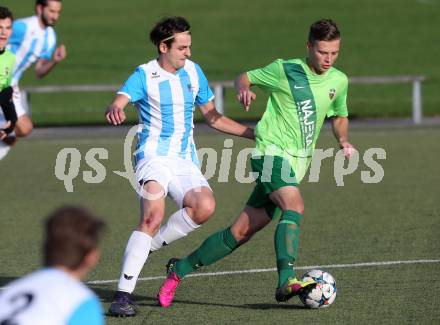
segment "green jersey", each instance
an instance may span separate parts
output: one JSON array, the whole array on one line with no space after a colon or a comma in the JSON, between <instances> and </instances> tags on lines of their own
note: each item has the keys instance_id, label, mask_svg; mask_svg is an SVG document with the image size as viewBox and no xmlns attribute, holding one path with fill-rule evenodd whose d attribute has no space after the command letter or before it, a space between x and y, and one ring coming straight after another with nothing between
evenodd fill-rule
<instances>
[{"instance_id":1,"label":"green jersey","mask_svg":"<svg viewBox=\"0 0 440 325\"><path fill-rule=\"evenodd\" d=\"M15 61L15 56L13 53L6 49L1 55L0 53L0 90L2 90L7 87L11 85L13 68Z\"/></svg>"},{"instance_id":2,"label":"green jersey","mask_svg":"<svg viewBox=\"0 0 440 325\"><path fill-rule=\"evenodd\" d=\"M279 59L265 67L247 72L248 79L253 84L268 92L269 96L265 112L255 129L257 154L281 156L289 160L295 171L298 182L302 179L309 164L325 117L337 116L348 117L346 101L348 84L348 80L345 74L335 68L330 68L324 75L318 75L312 72L304 59L283 60Z\"/></svg>"}]
</instances>

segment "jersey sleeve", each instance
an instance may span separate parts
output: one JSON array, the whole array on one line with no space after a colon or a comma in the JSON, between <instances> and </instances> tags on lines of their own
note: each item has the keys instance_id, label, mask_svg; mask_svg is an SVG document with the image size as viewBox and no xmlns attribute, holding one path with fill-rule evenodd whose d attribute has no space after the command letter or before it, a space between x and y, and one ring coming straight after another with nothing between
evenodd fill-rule
<instances>
[{"instance_id":1,"label":"jersey sleeve","mask_svg":"<svg viewBox=\"0 0 440 325\"><path fill-rule=\"evenodd\" d=\"M50 60L51 60L56 47L56 35L53 29L48 29L45 36L45 40L44 41L42 50L39 56L39 59Z\"/></svg>"},{"instance_id":2,"label":"jersey sleeve","mask_svg":"<svg viewBox=\"0 0 440 325\"><path fill-rule=\"evenodd\" d=\"M23 41L26 33L27 27L27 25L23 22L18 20L13 22L12 30L12 34L9 40L9 44L8 48L12 51L10 52L16 53L19 47Z\"/></svg>"},{"instance_id":3,"label":"jersey sleeve","mask_svg":"<svg viewBox=\"0 0 440 325\"><path fill-rule=\"evenodd\" d=\"M196 96L195 100L195 104L199 106L207 103L212 100L213 100L214 96L214 95L211 89L210 89L208 81L205 75L199 65L195 64L196 71L197 71L199 86L199 90Z\"/></svg>"},{"instance_id":4,"label":"jersey sleeve","mask_svg":"<svg viewBox=\"0 0 440 325\"><path fill-rule=\"evenodd\" d=\"M73 313L69 319L66 325L85 325L83 324L92 325L103 325L104 323L103 311L100 303L96 297L94 297L85 301L80 305L78 307Z\"/></svg>"},{"instance_id":5,"label":"jersey sleeve","mask_svg":"<svg viewBox=\"0 0 440 325\"><path fill-rule=\"evenodd\" d=\"M344 76L344 78L342 86L340 91L336 95L336 97L332 105L327 113L327 117L332 117L336 116L343 117L347 117L348 115L347 102L346 104L347 99L348 87L348 80L346 76Z\"/></svg>"},{"instance_id":6,"label":"jersey sleeve","mask_svg":"<svg viewBox=\"0 0 440 325\"><path fill-rule=\"evenodd\" d=\"M124 83L121 88L117 92L117 94L123 94L129 98L130 103L134 103L138 101L146 96L146 78L145 71L139 66L128 79Z\"/></svg>"},{"instance_id":7,"label":"jersey sleeve","mask_svg":"<svg viewBox=\"0 0 440 325\"><path fill-rule=\"evenodd\" d=\"M256 85L264 90L272 92L279 90L281 71L281 60L279 59L264 67L253 70L247 72L248 79L252 85Z\"/></svg>"}]
</instances>

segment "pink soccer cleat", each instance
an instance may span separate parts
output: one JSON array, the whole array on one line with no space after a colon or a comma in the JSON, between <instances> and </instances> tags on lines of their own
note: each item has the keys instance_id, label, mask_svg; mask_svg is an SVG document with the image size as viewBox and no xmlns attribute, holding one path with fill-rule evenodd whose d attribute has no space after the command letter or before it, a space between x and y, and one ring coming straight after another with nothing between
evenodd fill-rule
<instances>
[{"instance_id":1,"label":"pink soccer cleat","mask_svg":"<svg viewBox=\"0 0 440 325\"><path fill-rule=\"evenodd\" d=\"M167 277L161 287L157 295L159 303L162 307L169 307L172 302L177 288L180 284L181 280L174 271L174 266L178 259L171 259L167 265L167 270L168 272Z\"/></svg>"}]
</instances>

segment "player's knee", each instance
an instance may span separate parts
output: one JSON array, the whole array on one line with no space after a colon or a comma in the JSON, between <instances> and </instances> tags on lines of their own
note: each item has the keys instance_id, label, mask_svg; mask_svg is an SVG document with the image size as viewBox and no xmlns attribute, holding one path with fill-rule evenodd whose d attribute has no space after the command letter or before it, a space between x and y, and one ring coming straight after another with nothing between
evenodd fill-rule
<instances>
[{"instance_id":1,"label":"player's knee","mask_svg":"<svg viewBox=\"0 0 440 325\"><path fill-rule=\"evenodd\" d=\"M196 204L196 206L192 209L193 211L193 218L192 218L197 224L201 224L205 222L214 214L215 210L215 200L213 199L206 199L201 201Z\"/></svg>"},{"instance_id":2,"label":"player's knee","mask_svg":"<svg viewBox=\"0 0 440 325\"><path fill-rule=\"evenodd\" d=\"M297 212L301 214L304 214L304 203L302 199L301 199L295 198L297 199L293 199L287 204L285 209L283 210L292 210Z\"/></svg>"},{"instance_id":3,"label":"player's knee","mask_svg":"<svg viewBox=\"0 0 440 325\"><path fill-rule=\"evenodd\" d=\"M212 216L215 212L216 204L214 199L212 199L208 201L203 203L201 208L201 212L205 218L208 218Z\"/></svg>"},{"instance_id":4,"label":"player's knee","mask_svg":"<svg viewBox=\"0 0 440 325\"><path fill-rule=\"evenodd\" d=\"M139 226L140 226L141 230L145 231L151 234L155 234L159 229L161 225L163 217L162 213L156 212L151 212L147 215L142 216L141 222Z\"/></svg>"},{"instance_id":5,"label":"player's knee","mask_svg":"<svg viewBox=\"0 0 440 325\"><path fill-rule=\"evenodd\" d=\"M297 212L302 215L304 214L304 206L303 202L298 202L300 203L295 204L293 209L292 210Z\"/></svg>"},{"instance_id":6,"label":"player's knee","mask_svg":"<svg viewBox=\"0 0 440 325\"><path fill-rule=\"evenodd\" d=\"M16 134L16 136L22 137L26 137L27 136L31 133L33 129L33 125L31 121L21 122L19 118L14 130Z\"/></svg>"},{"instance_id":7,"label":"player's knee","mask_svg":"<svg viewBox=\"0 0 440 325\"><path fill-rule=\"evenodd\" d=\"M250 227L245 227L247 228L240 227L242 228L231 228L231 231L234 237L240 245L243 244L251 239L251 238L255 233L255 231Z\"/></svg>"}]
</instances>

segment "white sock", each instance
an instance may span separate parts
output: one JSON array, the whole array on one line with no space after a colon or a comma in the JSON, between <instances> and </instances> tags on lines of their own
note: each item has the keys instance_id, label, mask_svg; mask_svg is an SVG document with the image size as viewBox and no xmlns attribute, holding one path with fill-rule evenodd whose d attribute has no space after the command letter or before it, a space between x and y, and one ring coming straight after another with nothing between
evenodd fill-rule
<instances>
[{"instance_id":1,"label":"white sock","mask_svg":"<svg viewBox=\"0 0 440 325\"><path fill-rule=\"evenodd\" d=\"M138 231L134 231L131 235L129 239L124 253L122 265L122 270L118 285L118 291L122 291L126 292L131 293L133 292L139 275L148 257L151 245L152 237L145 233Z\"/></svg>"},{"instance_id":2,"label":"white sock","mask_svg":"<svg viewBox=\"0 0 440 325\"><path fill-rule=\"evenodd\" d=\"M181 208L183 209L177 211L169 217L168 221L162 226L153 238L151 244L151 251L155 251L159 249L164 245L167 245L177 240L186 236L191 232L200 227L200 225L196 224L190 217L187 213L185 208Z\"/></svg>"}]
</instances>

